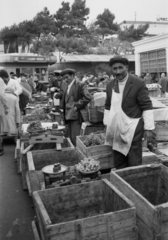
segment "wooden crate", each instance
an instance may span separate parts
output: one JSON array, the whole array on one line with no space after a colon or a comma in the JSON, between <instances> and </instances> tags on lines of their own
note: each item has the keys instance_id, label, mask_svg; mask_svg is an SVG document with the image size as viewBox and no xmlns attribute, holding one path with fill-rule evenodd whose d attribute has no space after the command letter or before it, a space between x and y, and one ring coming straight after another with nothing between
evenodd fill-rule
<instances>
[{"instance_id":1,"label":"wooden crate","mask_svg":"<svg viewBox=\"0 0 168 240\"><path fill-rule=\"evenodd\" d=\"M168 240L168 168L167 168L161 164L157 164L155 165L146 165L137 167L133 167L120 170L115 171L117 172L112 171L110 175L110 180L116 187L119 190L134 203L136 207L137 217L137 223L139 231L139 240Z\"/></svg>"},{"instance_id":2,"label":"wooden crate","mask_svg":"<svg viewBox=\"0 0 168 240\"><path fill-rule=\"evenodd\" d=\"M107 180L101 180L99 181L94 181L66 187L45 190L43 191L38 191L33 193L33 197L40 233L41 240L91 240L95 239L102 240L133 240L137 239L136 212L133 203L120 192Z\"/></svg>"},{"instance_id":3,"label":"wooden crate","mask_svg":"<svg viewBox=\"0 0 168 240\"><path fill-rule=\"evenodd\" d=\"M73 166L78 163L83 159L83 156L75 149L68 149L61 151L48 150L39 152L35 151L31 152L31 151L27 153L27 162L26 160L27 168L25 173L25 177L29 194L31 196L32 192L40 188L41 189L45 188L44 177L42 171L41 171L43 167L56 163L60 163L66 166Z\"/></svg>"},{"instance_id":4,"label":"wooden crate","mask_svg":"<svg viewBox=\"0 0 168 240\"><path fill-rule=\"evenodd\" d=\"M78 150L84 154L84 156L88 157L91 156L100 161L101 169L105 169L112 168L114 165L113 158L113 154L112 147L107 145L100 145L88 147L85 146L83 142L84 142L87 137L88 136L77 136L77 146L76 146ZM106 138L102 135L104 134L96 134L103 140Z\"/></svg>"},{"instance_id":5,"label":"wooden crate","mask_svg":"<svg viewBox=\"0 0 168 240\"><path fill-rule=\"evenodd\" d=\"M166 122L157 122L155 126L156 138L157 141L160 142L164 141L168 141L168 123Z\"/></svg>"},{"instance_id":6,"label":"wooden crate","mask_svg":"<svg viewBox=\"0 0 168 240\"><path fill-rule=\"evenodd\" d=\"M21 141L21 149L20 147L21 152L19 160L19 165L20 171L22 175L22 181L23 189L27 189L26 177L26 173L28 169L27 160L27 153L24 154L23 151L29 146L29 142L27 141ZM32 153L36 152L38 155L38 153L44 155L45 157L46 152L50 151L51 150L56 156L57 152L56 145L55 143L38 143L40 144L35 144L33 148L31 149ZM69 138L64 138L64 142L65 143L61 144L62 149L61 152L62 152L75 149Z\"/></svg>"},{"instance_id":7,"label":"wooden crate","mask_svg":"<svg viewBox=\"0 0 168 240\"><path fill-rule=\"evenodd\" d=\"M83 155L75 149L66 149L62 151L56 151L52 150L37 152L36 151L32 152L31 151L27 153L27 157L28 171L35 170L40 170L44 167L48 165L51 165L58 162L66 166L72 166L78 163L83 159Z\"/></svg>"},{"instance_id":8,"label":"wooden crate","mask_svg":"<svg viewBox=\"0 0 168 240\"><path fill-rule=\"evenodd\" d=\"M157 158L156 154L149 151L147 152L143 152L142 155L142 163L143 165L148 164L152 164L155 163L153 164L160 163L159 159Z\"/></svg>"}]
</instances>

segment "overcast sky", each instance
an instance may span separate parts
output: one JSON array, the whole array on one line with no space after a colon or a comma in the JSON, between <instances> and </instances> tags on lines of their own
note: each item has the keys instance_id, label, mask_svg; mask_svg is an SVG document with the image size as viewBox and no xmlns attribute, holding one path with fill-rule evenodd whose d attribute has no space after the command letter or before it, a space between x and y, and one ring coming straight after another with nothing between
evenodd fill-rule
<instances>
[{"instance_id":1,"label":"overcast sky","mask_svg":"<svg viewBox=\"0 0 168 240\"><path fill-rule=\"evenodd\" d=\"M136 13L136 19L140 21L155 21L157 17L168 17L168 0L109 0L86 0L86 4L90 9L90 21L95 19L98 14L103 12L104 9L107 8L113 13L114 13L116 17L116 21L119 23L125 20L135 20L135 11ZM17 24L24 20L30 20L40 11L45 7L49 9L51 14L55 13L60 7L63 0L0 0L0 29L6 26L10 26L15 23ZM63 1L73 3L75 0L65 0Z\"/></svg>"}]
</instances>

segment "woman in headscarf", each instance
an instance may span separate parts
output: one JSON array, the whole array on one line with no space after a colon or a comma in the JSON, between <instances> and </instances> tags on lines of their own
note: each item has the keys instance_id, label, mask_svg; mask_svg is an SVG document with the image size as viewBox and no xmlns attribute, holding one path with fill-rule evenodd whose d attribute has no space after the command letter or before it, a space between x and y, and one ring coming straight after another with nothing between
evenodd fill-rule
<instances>
[{"instance_id":1,"label":"woman in headscarf","mask_svg":"<svg viewBox=\"0 0 168 240\"><path fill-rule=\"evenodd\" d=\"M17 133L17 128L19 127L20 121L20 116L19 101L18 97L14 94L14 91L12 87L6 87L4 94L5 94L5 97L8 103L9 110L7 115L3 114L2 113L1 120L1 134L4 135L16 135Z\"/></svg>"},{"instance_id":2,"label":"woman in headscarf","mask_svg":"<svg viewBox=\"0 0 168 240\"><path fill-rule=\"evenodd\" d=\"M4 93L6 87L6 83L4 82L7 82L9 78L8 73L3 69L1 69L0 72L0 155L1 157L4 153L3 144L3 140L1 132L2 132L1 126L2 120L2 115L7 115L8 113L8 103Z\"/></svg>"}]
</instances>

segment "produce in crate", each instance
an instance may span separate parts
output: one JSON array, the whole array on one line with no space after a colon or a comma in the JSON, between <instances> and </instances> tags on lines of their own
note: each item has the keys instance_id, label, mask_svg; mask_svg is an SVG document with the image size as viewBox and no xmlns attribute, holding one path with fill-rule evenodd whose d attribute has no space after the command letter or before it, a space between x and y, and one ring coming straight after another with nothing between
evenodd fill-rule
<instances>
[{"instance_id":1,"label":"produce in crate","mask_svg":"<svg viewBox=\"0 0 168 240\"><path fill-rule=\"evenodd\" d=\"M93 146L100 145L104 144L104 140L103 142L98 135L92 133L88 136L87 137L84 142L84 145L87 147Z\"/></svg>"},{"instance_id":2,"label":"produce in crate","mask_svg":"<svg viewBox=\"0 0 168 240\"><path fill-rule=\"evenodd\" d=\"M81 161L81 162L77 164L76 169L80 172L86 174L92 173L96 172L100 170L100 162L90 157L89 158L85 158L82 160Z\"/></svg>"},{"instance_id":3,"label":"produce in crate","mask_svg":"<svg viewBox=\"0 0 168 240\"><path fill-rule=\"evenodd\" d=\"M31 122L28 127L27 130L27 132L33 133L45 130L42 128L42 125L40 121L38 119L37 121Z\"/></svg>"},{"instance_id":4,"label":"produce in crate","mask_svg":"<svg viewBox=\"0 0 168 240\"><path fill-rule=\"evenodd\" d=\"M34 109L31 113L31 115L40 115L44 113L45 113L45 112L42 106L40 105L36 105Z\"/></svg>"}]
</instances>

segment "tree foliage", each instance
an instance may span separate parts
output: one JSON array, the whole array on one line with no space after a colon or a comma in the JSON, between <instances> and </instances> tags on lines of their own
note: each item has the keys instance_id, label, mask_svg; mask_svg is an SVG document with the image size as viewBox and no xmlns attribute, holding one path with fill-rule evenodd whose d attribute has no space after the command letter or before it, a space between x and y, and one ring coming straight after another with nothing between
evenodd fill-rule
<instances>
[{"instance_id":1,"label":"tree foliage","mask_svg":"<svg viewBox=\"0 0 168 240\"><path fill-rule=\"evenodd\" d=\"M98 15L95 24L97 27L97 32L103 36L104 39L105 34L113 34L117 33L117 32L119 28L117 23L114 23L115 17L116 16L112 13L111 13L109 9L105 9L103 13Z\"/></svg>"},{"instance_id":2,"label":"tree foliage","mask_svg":"<svg viewBox=\"0 0 168 240\"><path fill-rule=\"evenodd\" d=\"M63 1L59 9L55 13L53 16L46 6L42 11L38 12L34 18L28 21L26 20L16 25L17 24L1 29L0 34L0 41L4 43L5 53L18 52L18 46L21 46L22 52L25 52L26 50L43 55L50 55L52 51L58 50L65 53L79 53L83 54L87 53L108 54L115 54L131 52L132 48L131 42L136 41L147 35L148 24L142 26L142 25L135 29L133 25L131 27L121 30L115 20L115 16L109 9L105 9L102 13L98 15L95 21L90 23L91 24L86 23L88 19L90 11L86 4L86 0L74 0L71 6L69 2ZM110 39L106 40L105 35L108 35L118 34L118 39Z\"/></svg>"},{"instance_id":3,"label":"tree foliage","mask_svg":"<svg viewBox=\"0 0 168 240\"><path fill-rule=\"evenodd\" d=\"M62 36L73 37L71 36L78 37L84 35L87 31L87 29L85 23L86 20L89 13L89 8L86 7L86 1L84 0L74 0L74 2L70 8L70 6L69 2L62 2L62 7L58 10L54 16L56 23L56 32L57 34L61 34Z\"/></svg>"},{"instance_id":4,"label":"tree foliage","mask_svg":"<svg viewBox=\"0 0 168 240\"><path fill-rule=\"evenodd\" d=\"M146 32L149 27L149 24L144 24L146 25L141 25L137 27L139 28L135 28L134 25L131 25L128 29L127 26L124 30L120 30L118 33L119 39L122 41L127 41L131 42L140 40L144 37L148 35Z\"/></svg>"},{"instance_id":5,"label":"tree foliage","mask_svg":"<svg viewBox=\"0 0 168 240\"><path fill-rule=\"evenodd\" d=\"M54 17L52 15L51 16L49 11L46 6L41 12L37 13L37 14L33 20L33 22L35 26L35 32L38 39L40 39L41 35L45 35L45 36L51 33L55 32L55 26Z\"/></svg>"},{"instance_id":6,"label":"tree foliage","mask_svg":"<svg viewBox=\"0 0 168 240\"><path fill-rule=\"evenodd\" d=\"M57 36L56 45L57 49L61 52L63 52L67 54L68 53L79 53L83 54L86 53L87 49L87 45L83 38L78 38L68 37L59 35Z\"/></svg>"},{"instance_id":7,"label":"tree foliage","mask_svg":"<svg viewBox=\"0 0 168 240\"><path fill-rule=\"evenodd\" d=\"M39 41L38 39L37 39L33 41L31 49L31 52L41 55L45 55L48 56L53 55L51 54L55 51L56 45L56 41L55 37L51 36L53 35L48 35L46 36L42 36Z\"/></svg>"}]
</instances>

